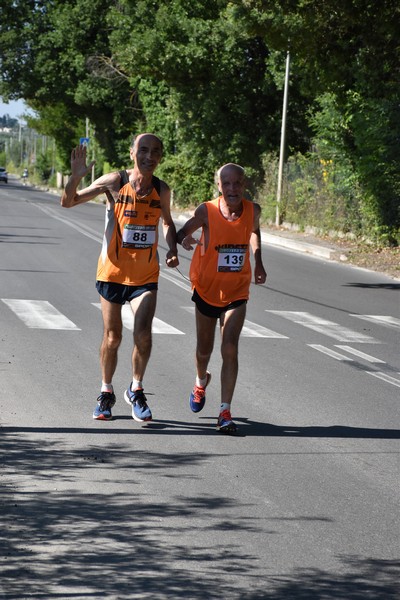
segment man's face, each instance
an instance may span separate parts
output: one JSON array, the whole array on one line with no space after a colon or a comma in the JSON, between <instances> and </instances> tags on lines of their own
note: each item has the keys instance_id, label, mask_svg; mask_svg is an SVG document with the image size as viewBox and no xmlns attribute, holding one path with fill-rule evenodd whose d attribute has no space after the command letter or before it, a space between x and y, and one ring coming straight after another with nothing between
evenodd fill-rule
<instances>
[{"instance_id":1,"label":"man's face","mask_svg":"<svg viewBox=\"0 0 400 600\"><path fill-rule=\"evenodd\" d=\"M153 173L160 162L162 157L162 146L160 140L155 136L148 134L139 135L135 142L134 146L130 151L130 156L141 173Z\"/></svg>"},{"instance_id":2,"label":"man's face","mask_svg":"<svg viewBox=\"0 0 400 600\"><path fill-rule=\"evenodd\" d=\"M240 170L233 167L227 166L221 172L219 178L219 188L226 203L230 206L236 206L241 202L245 188L245 176Z\"/></svg>"}]
</instances>

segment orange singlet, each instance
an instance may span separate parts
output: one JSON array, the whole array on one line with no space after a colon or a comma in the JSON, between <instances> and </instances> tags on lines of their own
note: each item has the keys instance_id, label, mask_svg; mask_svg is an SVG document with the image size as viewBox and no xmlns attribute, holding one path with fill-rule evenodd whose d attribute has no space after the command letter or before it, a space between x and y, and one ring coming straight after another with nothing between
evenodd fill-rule
<instances>
[{"instance_id":1,"label":"orange singlet","mask_svg":"<svg viewBox=\"0 0 400 600\"><path fill-rule=\"evenodd\" d=\"M153 175L153 188L149 194L143 197L138 197L130 182L128 181L126 172L121 172L122 184L117 200L108 203L106 213L106 223L101 254L98 261L97 274L96 280L134 286L139 286L149 283L157 283L159 275L159 262L157 250L158 238L158 224L161 214L160 193L160 180Z\"/></svg>"},{"instance_id":2,"label":"orange singlet","mask_svg":"<svg viewBox=\"0 0 400 600\"><path fill-rule=\"evenodd\" d=\"M213 306L223 307L237 300L248 299L251 279L251 268L249 254L249 244L254 222L254 207L251 201L242 198L243 211L240 217L234 221L229 221L223 217L219 208L220 198L205 203L208 212L209 234L208 248L204 251L204 233L201 238L202 245L198 245L195 249L190 268L190 277L193 287L204 301Z\"/></svg>"}]
</instances>

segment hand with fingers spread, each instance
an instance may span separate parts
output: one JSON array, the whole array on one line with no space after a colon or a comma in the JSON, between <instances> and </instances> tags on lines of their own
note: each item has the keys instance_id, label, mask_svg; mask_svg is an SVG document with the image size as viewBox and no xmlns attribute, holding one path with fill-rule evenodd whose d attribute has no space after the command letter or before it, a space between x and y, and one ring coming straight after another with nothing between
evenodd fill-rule
<instances>
[{"instance_id":1,"label":"hand with fingers spread","mask_svg":"<svg viewBox=\"0 0 400 600\"><path fill-rule=\"evenodd\" d=\"M86 145L78 145L72 150L71 155L71 168L72 176L80 179L84 178L87 174L91 172L92 167L93 167L95 163L94 159L87 167L86 163L87 157L87 150Z\"/></svg>"}]
</instances>

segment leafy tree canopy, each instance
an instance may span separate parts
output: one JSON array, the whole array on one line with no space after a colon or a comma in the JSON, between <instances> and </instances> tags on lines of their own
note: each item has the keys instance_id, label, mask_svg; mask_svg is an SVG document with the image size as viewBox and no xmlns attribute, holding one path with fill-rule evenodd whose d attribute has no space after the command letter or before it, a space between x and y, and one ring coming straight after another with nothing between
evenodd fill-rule
<instances>
[{"instance_id":1,"label":"leafy tree canopy","mask_svg":"<svg viewBox=\"0 0 400 600\"><path fill-rule=\"evenodd\" d=\"M312 140L327 153L351 163L365 192L366 212L379 228L399 229L399 198L400 176L398 148L399 128L399 35L400 7L395 0L338 0L333 4L324 0L120 0L112 4L107 0L3 0L0 24L1 95L6 98L23 98L37 113L37 128L54 137L67 169L69 151L82 134L86 117L90 119L107 161L117 167L125 163L131 134L150 129L163 138L167 152L162 168L181 203L205 200L211 192L214 170L226 161L240 161L257 183L262 177L262 158L279 147L285 55L290 47L292 61L287 139L290 152L308 150ZM335 110L328 117L327 98Z\"/></svg>"}]
</instances>

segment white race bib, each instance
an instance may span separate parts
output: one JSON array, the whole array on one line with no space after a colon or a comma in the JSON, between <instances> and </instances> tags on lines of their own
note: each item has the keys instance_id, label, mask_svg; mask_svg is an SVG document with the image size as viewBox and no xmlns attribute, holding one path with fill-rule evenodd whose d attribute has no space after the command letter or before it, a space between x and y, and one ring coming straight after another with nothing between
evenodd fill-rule
<instances>
[{"instance_id":1,"label":"white race bib","mask_svg":"<svg viewBox=\"0 0 400 600\"><path fill-rule=\"evenodd\" d=\"M218 248L218 255L217 272L240 272L243 267L247 250L247 246L224 246Z\"/></svg>"},{"instance_id":2,"label":"white race bib","mask_svg":"<svg viewBox=\"0 0 400 600\"><path fill-rule=\"evenodd\" d=\"M156 240L156 226L146 226L126 224L124 228L122 237L123 243L123 247L128 248L143 249L147 249L153 246Z\"/></svg>"}]
</instances>

